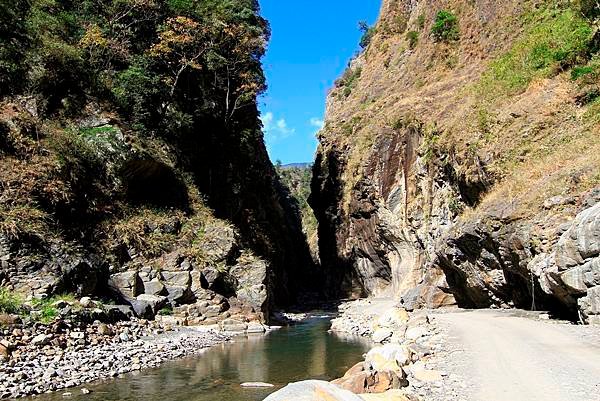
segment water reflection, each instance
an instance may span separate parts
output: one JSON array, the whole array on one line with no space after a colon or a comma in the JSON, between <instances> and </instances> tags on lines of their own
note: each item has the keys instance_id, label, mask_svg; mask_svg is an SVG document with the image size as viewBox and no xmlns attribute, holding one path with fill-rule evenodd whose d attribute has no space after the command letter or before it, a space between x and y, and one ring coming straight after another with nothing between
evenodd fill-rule
<instances>
[{"instance_id":1,"label":"water reflection","mask_svg":"<svg viewBox=\"0 0 600 401\"><path fill-rule=\"evenodd\" d=\"M93 401L109 400L180 401L257 401L290 382L308 378L329 380L341 376L350 367L360 360L369 345L355 339L343 338L327 333L330 324L329 319L315 317L300 325L275 331L265 336L252 336L236 339L235 343L218 346L206 351L201 357L182 360L165 364L161 368L142 372L111 381L87 387L93 391L90 395L82 395L78 389L68 390L74 394L70 399ZM240 383L257 381L275 384L275 388L261 389L241 388ZM60 393L40 396L35 399L46 401L65 400Z\"/></svg>"}]
</instances>

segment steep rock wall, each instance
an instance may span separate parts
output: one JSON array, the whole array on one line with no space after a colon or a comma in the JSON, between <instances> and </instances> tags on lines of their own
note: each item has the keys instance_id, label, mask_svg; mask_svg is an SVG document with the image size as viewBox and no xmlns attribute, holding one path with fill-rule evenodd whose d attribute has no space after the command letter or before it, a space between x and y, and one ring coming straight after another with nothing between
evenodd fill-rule
<instances>
[{"instance_id":1,"label":"steep rock wall","mask_svg":"<svg viewBox=\"0 0 600 401\"><path fill-rule=\"evenodd\" d=\"M581 96L596 91L599 74L580 80L572 70L593 61L598 49L597 9L583 18L580 6L557 1L533 2L412 1L386 0L368 46L350 65L328 96L326 124L319 136L320 145L314 169L312 203L319 223L320 256L333 291L346 295L394 295L410 307L457 304L470 307L506 306L545 308L574 317L578 308L594 313L595 304L589 300L596 282L590 278L593 255L579 258L581 274L577 272L579 290L566 290L564 280L548 285L558 274L575 266L539 267L544 255L553 255L568 224L579 226L583 217L574 218L598 201L595 189L598 185L600 133L597 102L581 101ZM554 35L579 44L566 50L565 61L532 60L538 57L535 49L560 47ZM567 37L577 29L581 29L581 38Z\"/></svg>"}]
</instances>

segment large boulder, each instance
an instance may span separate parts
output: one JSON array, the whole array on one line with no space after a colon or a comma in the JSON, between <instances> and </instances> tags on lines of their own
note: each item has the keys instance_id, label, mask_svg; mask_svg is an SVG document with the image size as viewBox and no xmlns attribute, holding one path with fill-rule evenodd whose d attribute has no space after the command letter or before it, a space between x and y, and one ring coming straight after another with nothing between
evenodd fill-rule
<instances>
[{"instance_id":1,"label":"large boulder","mask_svg":"<svg viewBox=\"0 0 600 401\"><path fill-rule=\"evenodd\" d=\"M125 305L104 305L103 308L109 322L114 322L126 320L130 320L132 318L136 316L131 306Z\"/></svg>"},{"instance_id":2,"label":"large boulder","mask_svg":"<svg viewBox=\"0 0 600 401\"><path fill-rule=\"evenodd\" d=\"M195 296L190 287L182 286L170 285L165 286L167 293L167 297L172 306L191 303L195 301Z\"/></svg>"},{"instance_id":3,"label":"large boulder","mask_svg":"<svg viewBox=\"0 0 600 401\"><path fill-rule=\"evenodd\" d=\"M581 317L589 323L594 323L600 321L600 202L579 213L560 238L553 251L547 255L540 255L531 262L530 269L539 279L542 288L547 294L552 294L574 309L578 309Z\"/></svg>"},{"instance_id":4,"label":"large boulder","mask_svg":"<svg viewBox=\"0 0 600 401\"><path fill-rule=\"evenodd\" d=\"M393 371L389 370L385 371L376 371L371 369L367 369L367 364L360 362L350 369L342 378L332 381L332 383L337 385L342 388L357 394L372 393L382 393L392 389L398 389L408 385L404 371L400 369Z\"/></svg>"},{"instance_id":5,"label":"large boulder","mask_svg":"<svg viewBox=\"0 0 600 401\"><path fill-rule=\"evenodd\" d=\"M55 285L54 292L59 293L72 293L79 296L94 295L99 286L106 282L107 274L107 270L100 264L85 260L80 259L67 263L61 265L61 275Z\"/></svg>"},{"instance_id":6,"label":"large boulder","mask_svg":"<svg viewBox=\"0 0 600 401\"><path fill-rule=\"evenodd\" d=\"M237 283L237 287L235 291L235 295L238 300L250 306L257 312L267 313L268 299L268 294L266 285L268 265L265 261L256 257L246 257L240 263L230 269L229 274L234 278Z\"/></svg>"},{"instance_id":7,"label":"large boulder","mask_svg":"<svg viewBox=\"0 0 600 401\"><path fill-rule=\"evenodd\" d=\"M157 279L152 279L154 280L147 281L143 283L144 290L144 294L160 296L158 295L165 295L166 293L166 289L164 285L161 281Z\"/></svg>"},{"instance_id":8,"label":"large boulder","mask_svg":"<svg viewBox=\"0 0 600 401\"><path fill-rule=\"evenodd\" d=\"M385 371L394 371L398 372L402 370L402 367L410 363L411 359L411 352L407 346L396 344L386 344L374 348L369 351L366 356L365 361L366 366L371 370L380 372Z\"/></svg>"},{"instance_id":9,"label":"large boulder","mask_svg":"<svg viewBox=\"0 0 600 401\"><path fill-rule=\"evenodd\" d=\"M127 271L120 273L112 274L108 281L109 288L117 295L128 301L133 299L142 293L143 286L143 282L136 271Z\"/></svg>"},{"instance_id":10,"label":"large boulder","mask_svg":"<svg viewBox=\"0 0 600 401\"><path fill-rule=\"evenodd\" d=\"M190 273L187 271L161 271L162 280L167 284L165 285L176 286L187 287L191 286L192 280Z\"/></svg>"},{"instance_id":11,"label":"large boulder","mask_svg":"<svg viewBox=\"0 0 600 401\"><path fill-rule=\"evenodd\" d=\"M131 304L137 317L142 318L149 319L153 319L160 309L161 309L165 306L167 302L167 298L163 296L159 296L146 294L140 294L136 299L131 301Z\"/></svg>"},{"instance_id":12,"label":"large boulder","mask_svg":"<svg viewBox=\"0 0 600 401\"><path fill-rule=\"evenodd\" d=\"M351 392L343 389L331 383L317 380L309 380L289 384L278 391L268 396L264 401L362 401L362 398Z\"/></svg>"},{"instance_id":13,"label":"large boulder","mask_svg":"<svg viewBox=\"0 0 600 401\"><path fill-rule=\"evenodd\" d=\"M230 332L243 332L247 330L248 328L248 324L240 320L230 318L223 320L220 324L220 326L223 331Z\"/></svg>"},{"instance_id":14,"label":"large boulder","mask_svg":"<svg viewBox=\"0 0 600 401\"><path fill-rule=\"evenodd\" d=\"M219 221L215 221L207 224L204 228L204 232L203 239L199 245L208 265L215 265L220 263L227 262L234 258L239 249L238 240L238 234L232 226Z\"/></svg>"}]
</instances>

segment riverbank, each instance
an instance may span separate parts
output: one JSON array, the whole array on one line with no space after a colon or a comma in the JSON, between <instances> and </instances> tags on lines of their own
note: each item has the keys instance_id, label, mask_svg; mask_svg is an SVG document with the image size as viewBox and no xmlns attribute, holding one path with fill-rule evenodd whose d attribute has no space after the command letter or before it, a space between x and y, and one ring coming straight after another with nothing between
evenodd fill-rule
<instances>
[{"instance_id":1,"label":"riverbank","mask_svg":"<svg viewBox=\"0 0 600 401\"><path fill-rule=\"evenodd\" d=\"M65 392L71 393L68 399L75 401L110 401L133 400L156 401L170 400L185 401L261 401L271 393L293 381L308 377L331 380L341 376L360 359L362 354L369 350L367 341L354 341L327 333L330 326L330 313L310 313L302 322L271 331L267 335L253 334L236 336L226 343L206 349L201 355L182 358L163 363L157 369L145 369L121 375L113 379L97 381L82 386L91 391L88 395L82 393L81 386L28 398L25 400L61 401ZM250 382L272 383L273 387L248 387L241 384Z\"/></svg>"},{"instance_id":2,"label":"riverbank","mask_svg":"<svg viewBox=\"0 0 600 401\"><path fill-rule=\"evenodd\" d=\"M389 299L363 299L340 305L341 316L331 323L334 332L370 337L374 346L366 355L365 360L349 371L344 377L333 382L343 388L359 394L382 394L380 399L446 401L456 388L464 385L461 379L440 368L438 357L444 350L444 345L447 341L447 332L437 324L436 313L432 311L422 310L411 312L396 306L397 302ZM366 386L360 386L361 377L365 379Z\"/></svg>"},{"instance_id":3,"label":"riverbank","mask_svg":"<svg viewBox=\"0 0 600 401\"><path fill-rule=\"evenodd\" d=\"M89 324L60 321L50 325L39 324L29 327L7 329L3 330L0 348L4 361L0 366L0 398L16 398L66 389L99 380L115 377L129 372L156 367L166 361L201 353L204 349L230 340L232 336L209 328L203 330L185 327L174 327L169 324L158 321L149 321L134 319L113 324L95 323Z\"/></svg>"},{"instance_id":4,"label":"riverbank","mask_svg":"<svg viewBox=\"0 0 600 401\"><path fill-rule=\"evenodd\" d=\"M422 310L409 313L405 309L396 306L397 302L390 299L362 299L343 303L339 307L339 316L332 320L331 331L339 336L369 338L372 342L372 347L364 356L364 360L351 367L344 376L331 382L309 380L304 382L293 383L268 397L267 401L280 401L292 397L297 401L318 399L317 394L326 394L333 400L357 401L364 400L445 400L445 394L451 394L452 389L462 384L459 378L439 369L435 357L442 350L447 334L435 322L435 317L427 311Z\"/></svg>"},{"instance_id":5,"label":"riverbank","mask_svg":"<svg viewBox=\"0 0 600 401\"><path fill-rule=\"evenodd\" d=\"M343 377L331 382L309 380L293 383L269 397L264 401L282 401L289 398L299 401L311 401L319 399L318 394L327 394L330 401L408 401L513 400L554 400L597 401L599 374L600 331L593 326L583 326L564 321L550 320L547 313L516 310L465 310L454 308L408 312L388 299L363 299L339 305L340 315L332 321L331 331L344 336L359 336L371 339L373 346L365 355L365 359L349 369ZM578 376L577 383L571 380Z\"/></svg>"}]
</instances>

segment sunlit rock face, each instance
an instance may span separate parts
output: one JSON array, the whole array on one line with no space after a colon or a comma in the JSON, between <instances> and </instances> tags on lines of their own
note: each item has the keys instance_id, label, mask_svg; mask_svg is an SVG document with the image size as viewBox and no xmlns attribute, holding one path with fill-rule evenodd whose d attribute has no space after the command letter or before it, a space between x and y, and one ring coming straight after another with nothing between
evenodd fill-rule
<instances>
[{"instance_id":1,"label":"sunlit rock face","mask_svg":"<svg viewBox=\"0 0 600 401\"><path fill-rule=\"evenodd\" d=\"M598 203L599 176L593 174L600 164L597 122L579 118L577 95L582 86L557 74L529 80L519 90L509 89L503 77L494 75L493 68L505 57L516 57L511 49L541 38L531 38L520 22L526 13L544 13L522 1L476 3L458 0L447 2L384 1L374 34L365 50L351 63L328 96L325 127L320 132L310 200L319 223L320 258L326 271L329 293L346 296L394 296L409 309L422 306L507 307L547 309L566 317L591 321L597 307L594 257L588 252L578 263L555 267L551 257L565 251L555 250L569 226L591 226L577 215ZM436 36L434 27L439 10L450 10L456 18L456 37L446 41ZM568 15L582 15L577 9L563 11ZM549 26L557 22L551 18L543 20ZM583 228L572 228L572 235ZM519 29L511 28L519 20Z\"/></svg>"}]
</instances>

